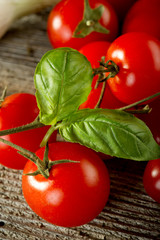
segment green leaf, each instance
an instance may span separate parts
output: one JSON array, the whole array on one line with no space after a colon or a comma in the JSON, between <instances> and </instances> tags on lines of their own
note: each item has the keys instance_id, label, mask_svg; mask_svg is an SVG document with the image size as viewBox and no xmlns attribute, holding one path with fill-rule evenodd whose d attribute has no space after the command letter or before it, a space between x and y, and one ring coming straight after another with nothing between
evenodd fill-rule
<instances>
[{"instance_id":1,"label":"green leaf","mask_svg":"<svg viewBox=\"0 0 160 240\"><path fill-rule=\"evenodd\" d=\"M104 10L104 6L102 5L101 5L96 8L92 9L89 4L89 2L88 0L84 0L84 10L83 19L80 21L73 34L73 37L79 38L83 38L88 35L93 31L102 33L107 34L109 33L109 30L102 26L99 21L101 18Z\"/></svg>"},{"instance_id":2,"label":"green leaf","mask_svg":"<svg viewBox=\"0 0 160 240\"><path fill-rule=\"evenodd\" d=\"M143 121L128 113L119 110L101 109L83 109L85 110L80 110L75 113L63 122L62 126L60 128L60 133L65 140L71 142L76 142L86 146L98 152L101 152L113 156L140 161L142 161L160 158L160 147L155 141L150 131Z\"/></svg>"},{"instance_id":3,"label":"green leaf","mask_svg":"<svg viewBox=\"0 0 160 240\"><path fill-rule=\"evenodd\" d=\"M36 95L38 106L40 110L40 120L43 124L48 125L56 124L57 121L60 121L78 109L79 106L86 100L88 95L91 90L91 85L93 77L92 72L92 68L90 63L85 56L81 54L76 50L69 48L58 48L48 52L43 56L36 69L34 78L36 90Z\"/></svg>"}]
</instances>

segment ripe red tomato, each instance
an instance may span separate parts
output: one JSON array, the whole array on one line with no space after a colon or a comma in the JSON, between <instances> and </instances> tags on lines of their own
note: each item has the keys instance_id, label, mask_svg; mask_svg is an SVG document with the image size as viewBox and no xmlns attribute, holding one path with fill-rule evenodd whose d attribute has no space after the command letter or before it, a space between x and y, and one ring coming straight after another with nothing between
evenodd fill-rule
<instances>
[{"instance_id":1,"label":"ripe red tomato","mask_svg":"<svg viewBox=\"0 0 160 240\"><path fill-rule=\"evenodd\" d=\"M117 65L119 69L118 75L117 73L115 77L109 79L108 83L114 95L121 101L128 104L141 100L160 91L160 43L157 39L150 35L145 33L136 32L132 33L127 33L117 38L110 46L108 50L106 59L114 61Z\"/></svg>"},{"instance_id":2,"label":"ripe red tomato","mask_svg":"<svg viewBox=\"0 0 160 240\"><path fill-rule=\"evenodd\" d=\"M155 159L157 160L152 160L148 162L144 172L143 181L144 187L148 195L157 202L160 203L160 159Z\"/></svg>"},{"instance_id":3,"label":"ripe red tomato","mask_svg":"<svg viewBox=\"0 0 160 240\"><path fill-rule=\"evenodd\" d=\"M132 32L145 32L152 35L160 40L160 30L159 32L160 26L160 1L158 0L152 0L154 1L146 0L139 0L133 5L127 14L123 25L123 33Z\"/></svg>"},{"instance_id":4,"label":"ripe red tomato","mask_svg":"<svg viewBox=\"0 0 160 240\"><path fill-rule=\"evenodd\" d=\"M0 107L0 131L24 125L30 123L35 120L38 115L39 111L37 105L35 96L31 94L25 93L18 93L9 96L5 98ZM42 140L45 134L49 127L43 127L9 135L3 136L3 138L33 152L37 151ZM9 168L18 169L23 169L25 164L28 160L26 158L17 153L17 150L1 142L0 143L0 163L5 166ZM54 133L52 137L51 141L56 141L56 133Z\"/></svg>"},{"instance_id":5,"label":"ripe red tomato","mask_svg":"<svg viewBox=\"0 0 160 240\"><path fill-rule=\"evenodd\" d=\"M85 45L79 50L81 53L85 55L90 62L92 66L92 68L98 68L99 66L99 61L101 61L102 56L106 56L107 51L111 43L107 41L94 41L96 42L92 42ZM94 109L97 104L101 94L103 83L99 83L98 87L96 89L95 86L98 79L98 78L96 75L93 79L92 85L92 89L88 97L87 101L85 101L82 105L81 103L80 109L87 108L89 108ZM106 81L106 86L104 92L103 97L99 106L99 107L113 109L121 107L125 104L121 102L112 94L112 93Z\"/></svg>"},{"instance_id":6,"label":"ripe red tomato","mask_svg":"<svg viewBox=\"0 0 160 240\"><path fill-rule=\"evenodd\" d=\"M54 48L61 47L71 47L77 49L90 42L98 40L102 40L111 41L117 37L118 31L118 20L115 12L111 5L105 0L91 0L89 1L91 8L95 8L102 4L105 8L101 18L100 22L105 29L111 30L109 34L94 32L91 33L87 36L83 38L73 38L73 34L78 24L83 18L84 6L84 0L77 0L79 1L71 0L62 0L53 8L50 14L48 19L47 30L49 39L51 43Z\"/></svg>"},{"instance_id":7,"label":"ripe red tomato","mask_svg":"<svg viewBox=\"0 0 160 240\"><path fill-rule=\"evenodd\" d=\"M137 0L107 0L114 8L118 16L120 21L123 21L124 18L127 13L131 7Z\"/></svg>"},{"instance_id":8,"label":"ripe red tomato","mask_svg":"<svg viewBox=\"0 0 160 240\"><path fill-rule=\"evenodd\" d=\"M45 179L42 175L33 176L23 175L22 180L22 187L24 196L27 202L33 211L41 217L55 225L67 227L72 227L84 224L95 218L103 209L108 199L110 188L110 182L107 168L101 159L90 149L78 144L63 142L57 142L49 145L49 160L53 161L57 160L66 159L77 161L77 163L66 163L55 165L51 168L49 178ZM37 168L33 162L28 161L24 169L24 174L33 172L37 170ZM37 156L41 159L43 159L44 152L44 148L37 151Z\"/></svg>"},{"instance_id":9,"label":"ripe red tomato","mask_svg":"<svg viewBox=\"0 0 160 240\"><path fill-rule=\"evenodd\" d=\"M98 68L99 66L99 61L101 61L102 56L105 56L109 47L111 43L107 41L95 41L85 45L79 50L82 54L86 56L89 61L90 61L92 68ZM80 105L79 109L89 108L93 110L96 106L99 100L101 94L103 83L99 83L98 87L96 89L95 86L98 79L98 75L93 78L92 85L92 89L87 99L84 103ZM106 84L102 100L101 101L99 106L100 108L104 108L113 109L122 107L125 103L120 102L112 93L106 81ZM101 159L107 160L105 159L111 159L112 157L108 155L98 152L100 153L96 153L101 157Z\"/></svg>"},{"instance_id":10,"label":"ripe red tomato","mask_svg":"<svg viewBox=\"0 0 160 240\"><path fill-rule=\"evenodd\" d=\"M160 145L160 126L159 128L160 120L160 112L159 114L160 106L160 97L157 98L149 104L150 108L152 109L150 113L146 114L140 114L136 116L138 117L145 122L147 126L148 126L152 133L154 138L159 145Z\"/></svg>"}]
</instances>

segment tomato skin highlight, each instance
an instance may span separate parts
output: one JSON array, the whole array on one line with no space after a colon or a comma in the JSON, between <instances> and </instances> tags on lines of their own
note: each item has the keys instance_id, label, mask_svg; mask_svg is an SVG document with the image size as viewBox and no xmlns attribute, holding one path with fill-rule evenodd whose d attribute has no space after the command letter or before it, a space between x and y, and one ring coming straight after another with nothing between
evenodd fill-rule
<instances>
[{"instance_id":1,"label":"tomato skin highlight","mask_svg":"<svg viewBox=\"0 0 160 240\"><path fill-rule=\"evenodd\" d=\"M79 1L71 0L61 0L51 11L48 19L47 28L48 36L52 46L55 48L60 47L71 47L75 49L78 49L84 45L88 43L93 41L100 40L113 41L116 37L118 33L118 21L116 13L112 7L107 1L103 0L90 0L89 2L92 8L98 7L100 4L104 4L105 9L100 20L100 22L105 28L110 30L109 34L94 32L83 38L73 38L73 34L78 24L83 18L84 4L84 0L77 0Z\"/></svg>"},{"instance_id":2,"label":"tomato skin highlight","mask_svg":"<svg viewBox=\"0 0 160 240\"><path fill-rule=\"evenodd\" d=\"M108 171L102 160L90 149L78 144L63 142L57 142L49 145L49 159L53 161L63 159L68 159L76 161L78 163L66 163L55 165L50 171L50 175L48 179L45 179L42 175L32 176L22 175L22 186L24 197L31 208L34 212L47 221L58 226L71 227L82 225L94 219L103 209L108 199L110 188L110 183ZM24 169L24 174L34 172L37 168L33 162L28 161ZM42 160L44 152L44 148L37 151L37 154Z\"/></svg>"},{"instance_id":3,"label":"tomato skin highlight","mask_svg":"<svg viewBox=\"0 0 160 240\"><path fill-rule=\"evenodd\" d=\"M155 159L157 160L151 160L148 162L144 172L143 181L144 187L148 195L157 202L160 203L160 159Z\"/></svg>"},{"instance_id":4,"label":"tomato skin highlight","mask_svg":"<svg viewBox=\"0 0 160 240\"><path fill-rule=\"evenodd\" d=\"M152 95L160 91L160 43L157 39L146 33L135 32L133 33L127 33L119 37L114 41L113 41L108 50L106 57L106 59L114 61L117 65L119 69L118 73L115 77L108 79L108 83L113 94L121 101L127 104L130 104L136 102Z\"/></svg>"},{"instance_id":5,"label":"tomato skin highlight","mask_svg":"<svg viewBox=\"0 0 160 240\"><path fill-rule=\"evenodd\" d=\"M17 93L9 96L5 98L1 105L0 110L0 131L24 125L30 123L35 120L38 115L39 111L37 105L35 96L31 94L25 93ZM33 152L37 151L42 140L45 134L49 127L45 125L45 127L34 129L8 135L1 137ZM1 164L9 168L18 169L23 169L26 162L28 162L26 158L17 153L17 150L1 142L0 143L0 164ZM51 138L51 142L56 140L56 131Z\"/></svg>"}]
</instances>

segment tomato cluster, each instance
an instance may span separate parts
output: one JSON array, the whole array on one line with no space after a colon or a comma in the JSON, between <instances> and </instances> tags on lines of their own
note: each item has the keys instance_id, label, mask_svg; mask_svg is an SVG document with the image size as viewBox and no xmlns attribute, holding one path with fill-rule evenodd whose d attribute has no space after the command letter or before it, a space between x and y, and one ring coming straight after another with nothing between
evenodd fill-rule
<instances>
[{"instance_id":1,"label":"tomato cluster","mask_svg":"<svg viewBox=\"0 0 160 240\"><path fill-rule=\"evenodd\" d=\"M159 117L160 98L150 100L150 96L160 92L160 52L159 31L160 15L158 11L159 7L159 0L153 0L151 5L150 0L125 0L121 1L115 0L81 0L77 1L71 0L62 0L54 7L49 15L47 29L49 39L54 48L65 47L76 49L88 59L93 69L93 74L92 89L86 101L79 106L79 109L89 108L92 109L96 108L119 109L123 108L127 104L132 104L145 98L144 103L148 103L152 111L142 116L138 115L148 126L158 144L160 144ZM42 126L44 127L4 135L3 139L7 140L34 153L32 156L25 154L20 155L16 150L0 141L0 163L8 167L16 169L23 169L22 186L24 197L29 205L39 216L52 223L60 226L71 227L84 224L92 220L102 211L109 197L110 185L109 173L104 163L98 155L92 150L76 143L60 142L56 142L56 131L49 140L49 147L39 149L41 141L48 130L50 126ZM39 112L35 96L30 94L20 93L9 96L1 103L0 110L0 131L22 126L23 130L23 125L32 123L38 116ZM144 186L148 194L156 201L160 203L160 159L149 161L145 170L144 177ZM143 105L137 105L132 111L143 110ZM46 162L46 152L49 148L48 155L48 162ZM150 25L145 26L147 21L150 21ZM151 19L147 18L153 12ZM57 60L57 66L62 64ZM30 159L28 162L24 156ZM153 7L153 11L149 10Z\"/></svg>"},{"instance_id":2,"label":"tomato cluster","mask_svg":"<svg viewBox=\"0 0 160 240\"><path fill-rule=\"evenodd\" d=\"M40 174L34 176L26 175L35 172L37 169L37 165L33 161L27 160L26 156L20 154L21 148L18 153L15 145L29 151L32 153L36 152L36 156L41 160L43 160L44 152L44 148L40 148L40 144L50 126L45 126L27 130L24 126L29 126L36 121L39 113L35 96L27 93L16 93L5 98L2 102L0 108L0 132L15 128L17 132L6 134L2 137L3 139L11 142L15 148L5 143L0 141L0 163L8 168L19 169L23 169L22 186L23 193L26 200L30 207L41 217L52 223L60 226L71 227L84 224L95 218L103 209L108 199L110 190L110 181L108 171L105 165L98 155L92 150L78 144L63 142L55 142L57 133L56 131L52 134L49 140L49 150L48 157L50 162L65 160L64 163L58 162L53 166L49 168L49 178L46 178ZM75 162L65 162L67 160Z\"/></svg>"},{"instance_id":3,"label":"tomato cluster","mask_svg":"<svg viewBox=\"0 0 160 240\"><path fill-rule=\"evenodd\" d=\"M120 108L127 104L132 104L148 97L160 91L160 34L159 36L160 22L160 0L155 0L151 1L147 0L127 0L120 1L116 0L112 1L108 0L104 2L97 0L89 1L90 6L94 8L100 4L104 4L106 10L100 20L101 24L110 30L110 35L94 32L83 38L74 38L73 35L77 25L83 17L84 7L83 1L79 1L78 4L71 0L62 0L52 10L49 16L48 23L48 33L49 39L54 48L64 46L69 46L77 49L86 56L91 63L93 69L99 67L99 63L104 56L105 61L111 60L116 64L118 71L108 79L106 83L98 81L98 76L94 76L92 84L92 89L87 100L80 107L80 109L101 107L102 108ZM158 99L151 103L150 108L152 109L151 113L137 116L146 122L158 144L160 143L159 129L159 111L160 103ZM109 25L104 25L104 19L108 13L109 19ZM106 79L110 73L106 73L105 75ZM111 73L114 73L114 67Z\"/></svg>"}]
</instances>

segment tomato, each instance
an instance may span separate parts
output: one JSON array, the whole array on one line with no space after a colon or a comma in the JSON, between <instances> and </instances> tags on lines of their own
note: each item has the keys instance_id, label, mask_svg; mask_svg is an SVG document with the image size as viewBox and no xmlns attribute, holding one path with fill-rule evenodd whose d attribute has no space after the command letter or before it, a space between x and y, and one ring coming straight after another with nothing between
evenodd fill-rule
<instances>
[{"instance_id":1,"label":"tomato","mask_svg":"<svg viewBox=\"0 0 160 240\"><path fill-rule=\"evenodd\" d=\"M79 1L71 0L62 0L54 7L50 13L48 20L47 29L49 39L51 43L54 48L61 47L71 47L77 49L90 42L98 40L102 40L111 41L117 37L118 31L118 20L115 12L111 5L105 0L90 0L89 3L91 6L91 8L95 8L102 4L104 7L104 11L100 20L101 25L110 31L109 34L94 32L91 33L87 36L83 38L73 38L73 34L77 26L83 17L84 7L84 0L77 0Z\"/></svg>"},{"instance_id":2,"label":"tomato","mask_svg":"<svg viewBox=\"0 0 160 240\"><path fill-rule=\"evenodd\" d=\"M99 61L101 61L102 56L105 56L109 47L111 43L107 41L94 41L96 42L92 42L85 45L79 50L81 53L85 55L90 62L92 66L92 68L98 68L99 66ZM98 78L96 75L93 79L92 85L92 89L88 97L87 101L85 101L82 105L81 103L80 109L87 108L89 108L94 109L97 104L99 100L101 94L103 83L99 83L98 87L96 89L95 86L98 79ZM107 83L104 91L103 97L99 106L99 107L113 109L121 107L125 104L121 102L112 94L112 93Z\"/></svg>"},{"instance_id":3,"label":"tomato","mask_svg":"<svg viewBox=\"0 0 160 240\"><path fill-rule=\"evenodd\" d=\"M39 111L37 105L35 96L31 94L25 93L16 93L5 98L0 107L0 131L24 125L30 123L35 120L38 115ZM45 134L49 127L43 127L41 128L35 129L3 136L3 138L14 143L33 152L37 151L42 140ZM0 163L5 166L9 168L18 169L23 169L25 164L27 161L27 159L16 152L18 151L1 142L0 143ZM54 133L50 141L55 141L56 137L56 133Z\"/></svg>"},{"instance_id":4,"label":"tomato","mask_svg":"<svg viewBox=\"0 0 160 240\"><path fill-rule=\"evenodd\" d=\"M113 77L108 80L108 83L113 94L121 101L128 104L141 100L160 91L160 43L157 39L150 35L145 33L135 32L133 33L127 33L122 35L112 42L107 52L106 59L111 60L118 66L119 72Z\"/></svg>"},{"instance_id":5,"label":"tomato","mask_svg":"<svg viewBox=\"0 0 160 240\"><path fill-rule=\"evenodd\" d=\"M93 41L91 42L87 44L86 44L79 49L80 53L81 53L87 57L88 61L90 61L90 62L92 66L92 68L96 68L99 67L99 61L100 61L102 56L105 56L111 43L107 41Z\"/></svg>"},{"instance_id":6,"label":"tomato","mask_svg":"<svg viewBox=\"0 0 160 240\"><path fill-rule=\"evenodd\" d=\"M157 202L160 203L160 159L155 159L157 160L152 160L148 162L144 172L143 181L144 187L148 195Z\"/></svg>"},{"instance_id":7,"label":"tomato","mask_svg":"<svg viewBox=\"0 0 160 240\"><path fill-rule=\"evenodd\" d=\"M84 224L95 218L103 209L108 199L110 188L110 183L108 171L102 160L90 149L78 144L65 142L57 142L49 145L49 160L53 161L57 160L66 159L78 161L74 163L63 163L55 165L51 168L48 180L41 175L34 176L22 175L22 187L24 196L27 202L33 211L42 218L51 223L59 226L72 227ZM37 168L33 162L28 161L24 169L24 174L34 172ZM42 148L35 153L41 159L43 159L44 152L44 148Z\"/></svg>"},{"instance_id":8,"label":"tomato","mask_svg":"<svg viewBox=\"0 0 160 240\"><path fill-rule=\"evenodd\" d=\"M94 41L83 46L79 51L84 55L85 55L90 62L92 66L92 68L98 68L99 66L99 62L103 56L105 56L110 45L110 42L106 41ZM93 110L96 106L99 100L102 90L103 83L99 83L97 88L95 88L96 83L98 79L97 75L93 78L92 85L92 89L87 99L84 103L80 105L79 109L89 108ZM106 84L103 96L99 106L101 108L106 108L113 109L122 107L125 103L120 102L112 93L107 83ZM111 156L104 154L99 152L98 155L104 160L112 158Z\"/></svg>"},{"instance_id":9,"label":"tomato","mask_svg":"<svg viewBox=\"0 0 160 240\"><path fill-rule=\"evenodd\" d=\"M146 0L140 0L136 2L129 11L126 16L123 25L123 33L132 32L145 32L152 35L160 40L160 30L159 32L160 26L160 1L158 0L152 0L154 1Z\"/></svg>"},{"instance_id":10,"label":"tomato","mask_svg":"<svg viewBox=\"0 0 160 240\"><path fill-rule=\"evenodd\" d=\"M152 133L154 138L159 145L160 145L160 125L159 127L160 121L160 112L159 114L160 106L160 97L157 98L149 104L150 108L152 109L150 113L146 114L140 114L136 116L138 117L145 122L147 126L148 126Z\"/></svg>"},{"instance_id":11,"label":"tomato","mask_svg":"<svg viewBox=\"0 0 160 240\"><path fill-rule=\"evenodd\" d=\"M115 10L120 21L123 21L124 18L127 13L132 6L137 0L107 0L113 7Z\"/></svg>"}]
</instances>

